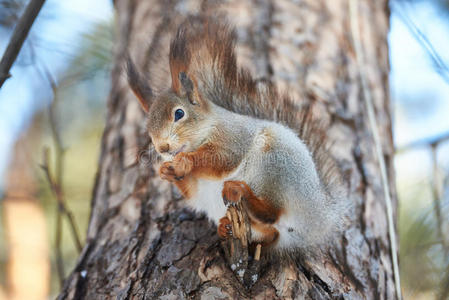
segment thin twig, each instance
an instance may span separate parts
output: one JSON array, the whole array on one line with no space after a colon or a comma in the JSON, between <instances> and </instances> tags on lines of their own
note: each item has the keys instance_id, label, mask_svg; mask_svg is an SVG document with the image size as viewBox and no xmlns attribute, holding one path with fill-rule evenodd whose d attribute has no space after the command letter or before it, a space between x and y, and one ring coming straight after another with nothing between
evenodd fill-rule
<instances>
[{"instance_id":1,"label":"thin twig","mask_svg":"<svg viewBox=\"0 0 449 300\"><path fill-rule=\"evenodd\" d=\"M446 273L444 278L442 281L442 290L439 296L439 299L443 300L448 299L449 293L449 266L447 266L446 271Z\"/></svg>"},{"instance_id":2,"label":"thin twig","mask_svg":"<svg viewBox=\"0 0 449 300\"><path fill-rule=\"evenodd\" d=\"M66 207L64 195L62 185L63 187L63 171L65 150L63 146L55 115L55 111L58 98L57 95L57 85L51 74L44 64L42 67L44 74L50 85L53 93L53 100L49 107L49 118L53 141L56 151L56 180L49 178L53 180L55 188L54 191L58 191L58 194L55 193L58 204L61 208L60 212L65 215L68 221L75 244L78 251L80 253L82 249L82 245L80 239L79 234L75 220L71 211ZM48 164L47 169L49 170Z\"/></svg>"},{"instance_id":3,"label":"thin twig","mask_svg":"<svg viewBox=\"0 0 449 300\"><path fill-rule=\"evenodd\" d=\"M55 181L52 175L50 170L48 160L49 162L49 152L48 148L44 148L44 154L43 163L41 167L45 174L48 182L53 193L58 203L59 212L65 215L69 222L73 237L75 241L75 245L79 253L80 253L82 249L82 245L79 236L78 230L72 214L66 207L65 202L64 195L60 185Z\"/></svg>"},{"instance_id":4,"label":"thin twig","mask_svg":"<svg viewBox=\"0 0 449 300\"><path fill-rule=\"evenodd\" d=\"M402 146L396 149L396 153L400 153L406 151L419 147L438 146L442 143L443 143L449 140L449 132L448 132L435 136L426 138L414 141L404 146Z\"/></svg>"},{"instance_id":5,"label":"thin twig","mask_svg":"<svg viewBox=\"0 0 449 300\"><path fill-rule=\"evenodd\" d=\"M56 264L60 286L62 288L65 276L63 261L61 241L62 241L62 218L61 207L58 202L56 209L56 215L55 240L55 248ZM51 188L54 194L59 196L59 190L53 181L49 168L49 149L45 148L43 152L43 161L41 166L45 174ZM55 197L58 199L59 197Z\"/></svg>"},{"instance_id":6,"label":"thin twig","mask_svg":"<svg viewBox=\"0 0 449 300\"><path fill-rule=\"evenodd\" d=\"M60 285L61 289L63 286L65 275L63 260L62 253L62 215L59 206L59 204L56 209L56 214L57 218L56 222L55 239L56 260L56 264L58 275Z\"/></svg>"},{"instance_id":7,"label":"thin twig","mask_svg":"<svg viewBox=\"0 0 449 300\"><path fill-rule=\"evenodd\" d=\"M403 13L406 9L404 1L395 1L397 7L399 4L403 8L396 8L395 12L397 15L408 28L410 32L416 40L422 47L427 53L432 61L436 71L446 83L449 83L449 69L432 44L426 36L418 27L413 21L407 14Z\"/></svg>"},{"instance_id":8,"label":"thin twig","mask_svg":"<svg viewBox=\"0 0 449 300\"><path fill-rule=\"evenodd\" d=\"M391 246L391 251L393 270L397 299L400 300L402 299L400 276L399 271L396 235L394 223L392 203L389 183L387 175L386 165L382 150L378 126L374 110L372 95L370 91L365 68L365 61L364 52L361 40L358 5L360 1L354 0L349 0L349 8L351 32L354 46L357 66L362 87L363 97L365 101L366 108L375 146L377 159L379 164L386 208L388 226L389 238Z\"/></svg>"},{"instance_id":9,"label":"thin twig","mask_svg":"<svg viewBox=\"0 0 449 300\"><path fill-rule=\"evenodd\" d=\"M439 170L437 156L437 148L436 144L431 146L432 154L432 161L433 179L432 190L435 216L437 221L437 230L438 236L441 241L445 255L445 257L449 257L449 250L443 230L444 223L441 211L442 211L441 204L441 200L443 197L443 190L442 181L439 175Z\"/></svg>"},{"instance_id":10,"label":"thin twig","mask_svg":"<svg viewBox=\"0 0 449 300\"><path fill-rule=\"evenodd\" d=\"M20 51L21 48L28 34L30 29L43 5L46 0L31 0L26 8L24 13L20 18L15 28L9 43L0 63L0 89L4 82L11 76L9 72Z\"/></svg>"}]
</instances>

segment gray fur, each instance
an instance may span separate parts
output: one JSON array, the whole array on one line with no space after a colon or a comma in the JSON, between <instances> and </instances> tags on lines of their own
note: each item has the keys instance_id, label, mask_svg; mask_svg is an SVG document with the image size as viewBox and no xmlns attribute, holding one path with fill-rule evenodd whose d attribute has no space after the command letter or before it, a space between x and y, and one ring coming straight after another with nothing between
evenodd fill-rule
<instances>
[{"instance_id":1,"label":"gray fur","mask_svg":"<svg viewBox=\"0 0 449 300\"><path fill-rule=\"evenodd\" d=\"M245 181L259 198L267 199L277 207L283 208L285 212L273 226L280 232L279 241L274 245L274 249L283 252L290 252L299 248L303 249L318 246L333 237L344 228L344 221L349 205L339 186L328 187L322 182L311 154L307 147L292 130L280 124L271 121L261 120L252 117L235 114L213 104L210 117L213 121L213 128L210 139L214 139L214 134L227 137L227 149L223 152L239 156L240 163L236 170L228 177L213 183L206 180L201 182L207 189L199 188L198 193L188 203L197 210L206 212L212 220L216 222L226 214L226 209L221 200L221 189L224 182L228 180ZM274 138L267 141L265 135L268 130ZM270 151L263 151L268 142L270 147ZM259 233L253 231L254 241Z\"/></svg>"}]
</instances>

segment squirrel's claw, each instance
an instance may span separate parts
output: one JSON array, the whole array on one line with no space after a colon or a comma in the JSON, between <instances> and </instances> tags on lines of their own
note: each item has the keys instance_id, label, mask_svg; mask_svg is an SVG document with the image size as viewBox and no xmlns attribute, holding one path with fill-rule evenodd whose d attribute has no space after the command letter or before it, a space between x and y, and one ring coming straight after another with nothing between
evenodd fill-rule
<instances>
[{"instance_id":1,"label":"squirrel's claw","mask_svg":"<svg viewBox=\"0 0 449 300\"><path fill-rule=\"evenodd\" d=\"M236 207L239 201L235 202L237 201L229 201L225 195L223 195L223 203L224 203L226 207L231 207L229 206Z\"/></svg>"},{"instance_id":2,"label":"squirrel's claw","mask_svg":"<svg viewBox=\"0 0 449 300\"><path fill-rule=\"evenodd\" d=\"M232 181L226 181L223 188L222 192L222 196L224 204L228 207L230 206L230 205L235 207L242 199L245 192L243 188L239 183Z\"/></svg>"}]
</instances>

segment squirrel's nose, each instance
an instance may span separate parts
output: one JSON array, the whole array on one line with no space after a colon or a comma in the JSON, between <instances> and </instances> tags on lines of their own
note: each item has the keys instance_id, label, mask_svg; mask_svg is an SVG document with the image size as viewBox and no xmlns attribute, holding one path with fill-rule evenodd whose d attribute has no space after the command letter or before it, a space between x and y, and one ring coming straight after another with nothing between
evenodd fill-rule
<instances>
[{"instance_id":1,"label":"squirrel's nose","mask_svg":"<svg viewBox=\"0 0 449 300\"><path fill-rule=\"evenodd\" d=\"M169 151L170 149L170 147L168 143L166 143L159 146L159 152L161 153L165 153Z\"/></svg>"}]
</instances>

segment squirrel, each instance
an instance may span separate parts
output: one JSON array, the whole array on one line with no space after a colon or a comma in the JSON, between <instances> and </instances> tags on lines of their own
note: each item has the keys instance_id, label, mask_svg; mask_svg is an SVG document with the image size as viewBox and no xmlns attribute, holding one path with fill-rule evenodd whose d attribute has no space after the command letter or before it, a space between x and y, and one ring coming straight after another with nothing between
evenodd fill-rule
<instances>
[{"instance_id":1,"label":"squirrel","mask_svg":"<svg viewBox=\"0 0 449 300\"><path fill-rule=\"evenodd\" d=\"M209 18L191 17L181 24L170 44L169 63L171 78L171 87L156 94L151 86L128 57L127 68L128 82L147 115L148 132L153 145L163 159L159 172L160 177L175 184L191 208L205 213L217 226L218 235L223 238L232 237L231 221L226 217L227 205L241 202L248 215L251 229L251 242L276 251L287 252L321 245L343 229L349 207L348 198L344 194L340 178L335 164L328 153L327 138L318 121L313 120L310 109L301 108L286 95L281 95L273 84L257 82L246 69L238 67L234 50L236 37L229 25Z\"/></svg>"}]
</instances>

